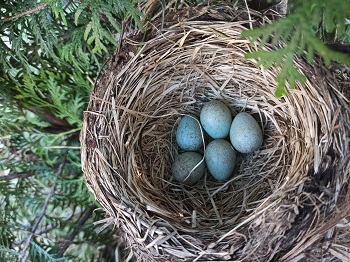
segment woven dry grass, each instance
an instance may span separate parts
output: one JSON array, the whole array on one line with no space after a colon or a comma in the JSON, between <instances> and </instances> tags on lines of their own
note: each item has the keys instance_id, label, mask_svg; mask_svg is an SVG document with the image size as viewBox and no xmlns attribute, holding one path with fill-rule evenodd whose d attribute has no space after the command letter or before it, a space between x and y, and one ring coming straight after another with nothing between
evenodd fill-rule
<instances>
[{"instance_id":1,"label":"woven dry grass","mask_svg":"<svg viewBox=\"0 0 350 262\"><path fill-rule=\"evenodd\" d=\"M288 97L278 98L274 97L275 78L279 71L278 67L266 70L256 66L256 61L243 59L244 54L254 49L254 45L240 36L241 31L252 25L250 20L235 21L236 13L222 7L197 10L199 15L189 20L185 16L177 23L162 21L163 29L156 23L146 42L126 40L91 94L90 103L84 117L84 125L81 136L83 169L90 189L106 211L107 217L103 223L115 224L120 229L132 255L139 261L197 261L220 260L268 261L272 260L291 261L305 260L313 246L321 245L317 254L313 254L313 258L321 258L334 241L336 224L343 223L348 213L350 163L349 100L339 90L337 82L330 72L321 66L308 66L301 60L295 60L295 66L308 76L308 80L289 92ZM233 115L242 110L251 113L261 125L264 133L264 144L258 151L250 155L239 155L238 165L231 179L223 183L215 182L208 173L201 182L192 187L180 185L172 180L171 165L178 149L173 139L177 121L185 114L199 114L202 104L212 99L219 99L228 105Z\"/></svg>"}]
</instances>

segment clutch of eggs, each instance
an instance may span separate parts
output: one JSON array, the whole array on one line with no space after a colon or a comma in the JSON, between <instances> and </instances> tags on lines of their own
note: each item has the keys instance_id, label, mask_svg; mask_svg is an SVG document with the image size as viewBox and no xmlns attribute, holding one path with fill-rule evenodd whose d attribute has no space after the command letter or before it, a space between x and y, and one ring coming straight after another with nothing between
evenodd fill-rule
<instances>
[{"instance_id":1,"label":"clutch of eggs","mask_svg":"<svg viewBox=\"0 0 350 262\"><path fill-rule=\"evenodd\" d=\"M175 159L172 168L174 179L179 182L188 185L193 185L200 181L205 173L205 167L209 172L216 180L221 181L227 180L233 173L236 162L236 151L245 154L253 153L262 145L263 139L262 131L256 120L249 114L245 112L241 112L232 119L231 111L223 102L216 100L205 103L200 113L199 121L196 116L190 115L184 116L180 121L176 130L176 141L179 147L186 152L178 155ZM197 151L203 148L203 129L213 140L207 146L204 152L204 157Z\"/></svg>"}]
</instances>

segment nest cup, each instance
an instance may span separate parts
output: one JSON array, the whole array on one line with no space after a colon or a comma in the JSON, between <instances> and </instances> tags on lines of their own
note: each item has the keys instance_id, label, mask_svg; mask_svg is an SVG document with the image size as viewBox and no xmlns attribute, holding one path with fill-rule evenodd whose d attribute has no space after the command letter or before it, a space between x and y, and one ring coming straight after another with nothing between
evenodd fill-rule
<instances>
[{"instance_id":1,"label":"nest cup","mask_svg":"<svg viewBox=\"0 0 350 262\"><path fill-rule=\"evenodd\" d=\"M311 67L300 60L295 60L295 66L309 78L304 84L298 84L286 97L276 98L274 94L279 67L265 70L257 65L256 61L244 59L244 55L255 49L255 45L239 35L251 25L245 20L236 22L234 15L208 8L200 11L201 15L191 20L184 15L180 22L166 24L162 31L153 30L146 42L125 41L91 94L90 103L84 117L84 124L81 137L82 147L82 163L88 186L105 210L107 217L104 223L116 225L120 229L125 242L138 261L189 261L228 260L267 261L279 257L284 261L298 256L302 259L317 244L323 241L326 234L332 239L334 226L343 218L348 210L345 206L348 198L349 156L349 101L338 89L338 84L330 72L319 65ZM250 113L257 120L263 131L264 141L260 149L250 155L240 155L233 175L227 181L217 182L208 174L195 186L186 186L174 181L171 172L171 166L176 155L179 151L175 141L176 123L185 114L198 115L204 103L215 99L222 101L232 110L232 116L242 111Z\"/></svg>"}]
</instances>

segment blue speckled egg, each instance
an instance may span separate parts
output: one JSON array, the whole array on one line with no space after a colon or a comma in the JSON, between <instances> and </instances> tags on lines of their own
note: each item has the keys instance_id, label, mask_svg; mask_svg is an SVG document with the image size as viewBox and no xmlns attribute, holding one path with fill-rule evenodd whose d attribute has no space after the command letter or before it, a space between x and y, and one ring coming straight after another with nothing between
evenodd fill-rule
<instances>
[{"instance_id":1,"label":"blue speckled egg","mask_svg":"<svg viewBox=\"0 0 350 262\"><path fill-rule=\"evenodd\" d=\"M175 180L186 185L192 185L198 182L203 176L205 172L205 162L203 159L202 155L196 152L185 152L180 154L176 157L174 162L172 166L172 170L173 176Z\"/></svg>"},{"instance_id":2,"label":"blue speckled egg","mask_svg":"<svg viewBox=\"0 0 350 262\"><path fill-rule=\"evenodd\" d=\"M215 139L227 137L229 133L231 124L232 122L232 118L231 113L228 107L222 102L217 100L212 100L214 101L207 102L203 107L200 113L200 121L204 130L208 133L208 135Z\"/></svg>"},{"instance_id":3,"label":"blue speckled egg","mask_svg":"<svg viewBox=\"0 0 350 262\"><path fill-rule=\"evenodd\" d=\"M176 133L176 141L179 147L184 150L187 151L195 151L199 149L203 146L203 143L201 129L200 124L197 118L193 116L184 116L180 121L177 128Z\"/></svg>"},{"instance_id":4,"label":"blue speckled egg","mask_svg":"<svg viewBox=\"0 0 350 262\"><path fill-rule=\"evenodd\" d=\"M205 153L205 161L209 172L216 180L221 181L228 179L231 175L234 169L236 162L236 154L231 144L227 141L223 139L217 139L210 142L206 148Z\"/></svg>"},{"instance_id":5,"label":"blue speckled egg","mask_svg":"<svg viewBox=\"0 0 350 262\"><path fill-rule=\"evenodd\" d=\"M245 112L240 112L242 113L237 114L232 123L230 130L230 139L233 146L238 152L243 153L251 153L258 149L262 145L263 139L262 131L259 125L255 119L249 114Z\"/></svg>"}]
</instances>

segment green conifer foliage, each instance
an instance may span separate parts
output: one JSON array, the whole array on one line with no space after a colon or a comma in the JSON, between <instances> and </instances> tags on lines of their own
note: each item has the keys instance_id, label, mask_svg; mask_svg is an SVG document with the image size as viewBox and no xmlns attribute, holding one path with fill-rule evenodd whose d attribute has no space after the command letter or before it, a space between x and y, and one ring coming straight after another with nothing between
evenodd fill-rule
<instances>
[{"instance_id":1,"label":"green conifer foliage","mask_svg":"<svg viewBox=\"0 0 350 262\"><path fill-rule=\"evenodd\" d=\"M93 222L103 219L104 214L87 188L81 171L79 133L82 123L83 113L89 100L89 95L94 81L104 63L115 50L121 23L131 15L136 22L140 14L129 0L119 1L60 1L54 0L40 1L6 0L0 2L0 95L0 205L0 261L111 261L118 242L111 228L106 228L97 234L98 227Z\"/></svg>"},{"instance_id":2,"label":"green conifer foliage","mask_svg":"<svg viewBox=\"0 0 350 262\"><path fill-rule=\"evenodd\" d=\"M272 50L260 50L247 54L246 58L256 58L266 68L273 66L281 66L281 71L277 78L276 96L288 95L285 86L287 83L291 88L295 87L296 81L303 82L306 77L293 66L293 58L296 56L301 56L305 58L308 63L313 63L316 55L322 57L325 65L329 66L332 60L343 64L350 65L350 56L334 51L327 47L321 39L320 34L327 33L332 35L334 39L344 38L349 31L349 24L345 21L350 18L350 0L320 0L315 1L291 0L289 4L290 13L284 18L274 21L270 24L251 30L244 31L242 35L246 37L252 37L253 40L258 42L261 47L268 42L276 49Z\"/></svg>"}]
</instances>

